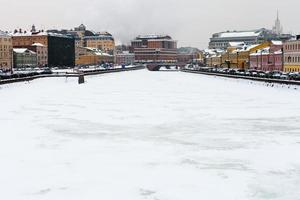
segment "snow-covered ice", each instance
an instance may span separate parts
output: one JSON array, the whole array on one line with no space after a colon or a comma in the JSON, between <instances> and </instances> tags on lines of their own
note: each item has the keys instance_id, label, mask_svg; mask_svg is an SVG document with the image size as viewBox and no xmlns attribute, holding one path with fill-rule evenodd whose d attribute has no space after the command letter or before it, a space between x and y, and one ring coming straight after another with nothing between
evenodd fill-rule
<instances>
[{"instance_id":1,"label":"snow-covered ice","mask_svg":"<svg viewBox=\"0 0 300 200\"><path fill-rule=\"evenodd\" d=\"M279 200L300 200L300 90L281 86L269 87L265 84L246 81L177 72L150 72L142 70L137 71L86 77L86 84L78 85L76 79L55 78L41 79L30 82L0 86L0 199L15 200L144 200L262 200L266 199Z\"/></svg>"}]
</instances>

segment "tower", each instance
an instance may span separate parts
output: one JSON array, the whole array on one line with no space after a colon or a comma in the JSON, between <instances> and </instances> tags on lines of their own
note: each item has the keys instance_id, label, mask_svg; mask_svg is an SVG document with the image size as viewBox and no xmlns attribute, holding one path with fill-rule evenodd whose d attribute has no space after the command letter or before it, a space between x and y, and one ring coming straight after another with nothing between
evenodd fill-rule
<instances>
[{"instance_id":1,"label":"tower","mask_svg":"<svg viewBox=\"0 0 300 200\"><path fill-rule=\"evenodd\" d=\"M35 25L32 25L31 33L35 33L36 32L36 28Z\"/></svg>"},{"instance_id":2,"label":"tower","mask_svg":"<svg viewBox=\"0 0 300 200\"><path fill-rule=\"evenodd\" d=\"M283 29L281 25L281 23L279 17L279 13L277 9L277 17L275 21L275 26L273 28L273 32L279 35L281 35L283 33Z\"/></svg>"}]
</instances>

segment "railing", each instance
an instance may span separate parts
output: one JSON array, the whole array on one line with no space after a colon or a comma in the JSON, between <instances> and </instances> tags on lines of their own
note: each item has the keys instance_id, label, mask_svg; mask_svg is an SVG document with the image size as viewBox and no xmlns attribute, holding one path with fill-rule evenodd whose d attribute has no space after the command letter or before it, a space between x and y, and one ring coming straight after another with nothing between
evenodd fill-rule
<instances>
[{"instance_id":1,"label":"railing","mask_svg":"<svg viewBox=\"0 0 300 200\"><path fill-rule=\"evenodd\" d=\"M183 72L199 74L208 75L218 76L222 77L238 79L243 79L255 81L271 83L285 84L288 85L300 85L300 81L290 80L275 79L269 78L265 78L246 76L236 75L219 73L211 72L206 72L197 70L187 69L182 69L181 71Z\"/></svg>"},{"instance_id":2,"label":"railing","mask_svg":"<svg viewBox=\"0 0 300 200\"><path fill-rule=\"evenodd\" d=\"M145 69L145 66L141 66L143 65L139 66L136 66L127 68L123 68L99 70L83 71L85 72L80 71L75 73L58 73L46 74L29 76L20 78L16 78L4 79L0 80L0 85L6 84L19 82L30 81L41 78L66 77L79 77L79 75L82 75L87 76L103 74L108 73L113 73L117 72L130 71L136 70Z\"/></svg>"}]
</instances>

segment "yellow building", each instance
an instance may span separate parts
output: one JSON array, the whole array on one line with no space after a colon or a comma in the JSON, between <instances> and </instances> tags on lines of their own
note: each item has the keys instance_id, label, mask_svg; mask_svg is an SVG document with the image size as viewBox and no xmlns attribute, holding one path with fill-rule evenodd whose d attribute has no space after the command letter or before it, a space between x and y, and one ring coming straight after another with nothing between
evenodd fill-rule
<instances>
[{"instance_id":1,"label":"yellow building","mask_svg":"<svg viewBox=\"0 0 300 200\"><path fill-rule=\"evenodd\" d=\"M85 47L96 48L102 50L102 51L110 54L114 54L115 48L115 43L114 39L111 34L107 33L100 33L102 34L97 34L93 36L85 36L84 39L84 45Z\"/></svg>"},{"instance_id":2,"label":"yellow building","mask_svg":"<svg viewBox=\"0 0 300 200\"><path fill-rule=\"evenodd\" d=\"M104 53L100 50L95 48L81 47L85 49L85 51L81 50L82 54L79 55L76 59L75 64L78 65L98 65L104 63L114 63L114 56L106 53Z\"/></svg>"},{"instance_id":3,"label":"yellow building","mask_svg":"<svg viewBox=\"0 0 300 200\"><path fill-rule=\"evenodd\" d=\"M285 42L283 46L284 50L284 71L287 72L300 72L300 37L298 40L294 40Z\"/></svg>"},{"instance_id":4,"label":"yellow building","mask_svg":"<svg viewBox=\"0 0 300 200\"><path fill-rule=\"evenodd\" d=\"M222 61L222 65L220 66L226 67L242 69L248 69L250 65L250 54L255 52L260 49L262 49L268 47L273 43L271 42L265 42L261 44L251 45L244 45L230 46L228 47L226 52L221 56Z\"/></svg>"},{"instance_id":5,"label":"yellow building","mask_svg":"<svg viewBox=\"0 0 300 200\"><path fill-rule=\"evenodd\" d=\"M222 63L222 56L220 55L212 55L214 56L209 56L211 57L207 58L207 65L210 67L220 67Z\"/></svg>"},{"instance_id":6,"label":"yellow building","mask_svg":"<svg viewBox=\"0 0 300 200\"><path fill-rule=\"evenodd\" d=\"M0 70L4 70L4 71L13 69L12 68L12 57L13 53L12 38L7 33L0 31Z\"/></svg>"}]
</instances>

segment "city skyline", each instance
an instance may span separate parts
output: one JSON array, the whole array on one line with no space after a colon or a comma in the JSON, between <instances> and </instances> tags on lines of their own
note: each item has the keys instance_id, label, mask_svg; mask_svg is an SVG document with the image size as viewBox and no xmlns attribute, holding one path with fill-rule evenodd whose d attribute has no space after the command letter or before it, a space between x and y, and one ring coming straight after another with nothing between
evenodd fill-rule
<instances>
[{"instance_id":1,"label":"city skyline","mask_svg":"<svg viewBox=\"0 0 300 200\"><path fill-rule=\"evenodd\" d=\"M111 1L105 0L84 2L83 0L74 0L71 5L69 0L61 1L56 0L50 1L42 1L30 0L23 2L13 0L5 3L6 9L0 13L0 30L11 31L17 28L29 29L33 23L40 29L51 29L55 28L59 29L63 28L70 29L82 23L86 25L89 29L97 31L109 31L114 35L117 43L122 43L129 44L134 37L141 34L169 34L179 42L179 47L184 46L193 46L202 49L207 48L209 39L213 33L228 30L248 30L260 28L265 28L272 29L275 23L277 12L279 9L279 17L285 33L291 33L295 34L299 33L300 27L292 13L297 11L297 6L286 7L287 4L300 4L294 0L289 0L282 2L278 0L272 1L272 3L255 0L241 3L235 0L229 0L225 2L220 0L212 2L191 0L175 2L168 0L161 1L155 0L150 2L142 0L128 0L124 1L118 0ZM34 10L26 14L26 10ZM14 10L13 14L10 12Z\"/></svg>"}]
</instances>

